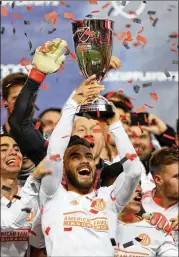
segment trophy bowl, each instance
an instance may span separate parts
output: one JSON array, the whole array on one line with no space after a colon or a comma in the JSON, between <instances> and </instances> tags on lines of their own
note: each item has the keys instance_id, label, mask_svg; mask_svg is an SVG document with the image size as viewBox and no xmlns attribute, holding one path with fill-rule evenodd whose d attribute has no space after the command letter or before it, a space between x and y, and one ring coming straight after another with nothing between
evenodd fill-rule
<instances>
[{"instance_id":1,"label":"trophy bowl","mask_svg":"<svg viewBox=\"0 0 179 257\"><path fill-rule=\"evenodd\" d=\"M113 43L113 31L114 21L110 20L100 19L86 19L82 20L77 20L72 22L73 38L75 51L79 67L84 77L87 78L95 74L98 82L100 82L104 77L109 67L111 57L112 53ZM107 101L107 99L101 96L99 96L91 102L85 103L79 106L76 115L81 116L95 118L110 118L114 113L112 105Z\"/></svg>"}]
</instances>

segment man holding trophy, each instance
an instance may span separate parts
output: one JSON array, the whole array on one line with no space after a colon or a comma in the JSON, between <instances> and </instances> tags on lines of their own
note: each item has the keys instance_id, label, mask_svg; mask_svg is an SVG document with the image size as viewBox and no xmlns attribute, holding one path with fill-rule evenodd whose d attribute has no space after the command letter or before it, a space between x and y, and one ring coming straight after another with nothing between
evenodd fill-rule
<instances>
[{"instance_id":1,"label":"man holding trophy","mask_svg":"<svg viewBox=\"0 0 179 257\"><path fill-rule=\"evenodd\" d=\"M47 151L46 161L44 167L52 169L52 173L42 178L40 194L40 207L43 211L42 214L42 228L45 238L47 253L48 256L114 256L115 234L111 229L110 223L117 221L117 217L129 200L133 193L140 179L142 169L140 161L120 121L115 112L115 108L109 103L97 95L105 88L97 83L105 76L111 57L111 49L112 27L109 25L113 22L102 20L76 21L72 26L77 26L77 32L82 25L89 27L87 41L88 47L79 58L80 67L88 79L80 85L78 89L74 91L66 103L63 109L61 118L53 132L50 139ZM76 136L70 138L74 120L76 114L82 116L85 114L95 118L99 118L99 113L101 118L108 123L110 132L114 137L117 148L120 149L120 154L121 160L127 153L129 157L123 165L124 171L123 176L117 178L112 186L95 190L93 186L96 176L96 168L89 142ZM32 64L33 68L29 74L29 78L39 83L41 83L47 74L53 73L57 71L64 60L63 51L66 46L66 42L58 38L44 44L43 47L37 48ZM66 189L61 185L62 175L64 171L67 179L67 185ZM93 41L95 45L95 52L93 56ZM94 29L96 37L92 37ZM106 41L102 42L104 37Z\"/></svg>"}]
</instances>

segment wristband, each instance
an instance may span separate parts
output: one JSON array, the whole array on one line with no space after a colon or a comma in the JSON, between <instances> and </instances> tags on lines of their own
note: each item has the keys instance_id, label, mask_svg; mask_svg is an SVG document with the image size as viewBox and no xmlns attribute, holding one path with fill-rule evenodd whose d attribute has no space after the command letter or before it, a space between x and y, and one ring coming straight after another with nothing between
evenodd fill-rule
<instances>
[{"instance_id":1,"label":"wristband","mask_svg":"<svg viewBox=\"0 0 179 257\"><path fill-rule=\"evenodd\" d=\"M43 73L34 68L32 68L28 76L28 78L29 78L39 83L42 83L46 76L47 75Z\"/></svg>"}]
</instances>

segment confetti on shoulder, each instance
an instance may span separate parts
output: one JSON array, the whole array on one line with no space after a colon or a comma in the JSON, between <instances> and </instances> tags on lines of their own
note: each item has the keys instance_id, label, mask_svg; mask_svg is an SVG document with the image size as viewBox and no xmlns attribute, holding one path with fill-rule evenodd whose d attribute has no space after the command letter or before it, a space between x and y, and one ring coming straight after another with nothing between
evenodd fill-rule
<instances>
[{"instance_id":1,"label":"confetti on shoulder","mask_svg":"<svg viewBox=\"0 0 179 257\"><path fill-rule=\"evenodd\" d=\"M70 135L66 135L61 137L62 139L70 137Z\"/></svg>"},{"instance_id":2,"label":"confetti on shoulder","mask_svg":"<svg viewBox=\"0 0 179 257\"><path fill-rule=\"evenodd\" d=\"M61 159L60 154L58 154L50 156L50 160L60 160Z\"/></svg>"}]
</instances>

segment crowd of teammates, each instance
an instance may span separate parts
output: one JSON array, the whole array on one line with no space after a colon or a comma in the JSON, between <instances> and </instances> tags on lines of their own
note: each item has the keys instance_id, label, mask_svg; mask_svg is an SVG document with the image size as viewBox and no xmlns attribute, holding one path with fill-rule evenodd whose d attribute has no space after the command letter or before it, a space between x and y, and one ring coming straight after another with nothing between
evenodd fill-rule
<instances>
[{"instance_id":1,"label":"crowd of teammates","mask_svg":"<svg viewBox=\"0 0 179 257\"><path fill-rule=\"evenodd\" d=\"M17 73L7 75L1 82L1 86L4 106L7 111L7 121L1 128L1 252L1 256L39 257L54 256L178 256L178 199L179 123L177 122L176 131L155 115L147 113L134 113L132 104L129 98L122 93L116 93L104 95L113 105L114 115L111 119L93 119L88 116L80 117L75 115L77 107L88 99L92 99L104 90L103 86L97 83L95 74L83 82L71 95L62 109L54 107L43 111L37 119L33 118L39 87L47 75L56 72L65 60L65 56L61 54L66 46L66 42L59 39L46 42L45 47L37 49L32 63L33 67L29 74ZM120 59L112 56L109 69L120 69Z\"/></svg>"}]
</instances>

